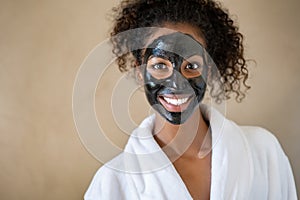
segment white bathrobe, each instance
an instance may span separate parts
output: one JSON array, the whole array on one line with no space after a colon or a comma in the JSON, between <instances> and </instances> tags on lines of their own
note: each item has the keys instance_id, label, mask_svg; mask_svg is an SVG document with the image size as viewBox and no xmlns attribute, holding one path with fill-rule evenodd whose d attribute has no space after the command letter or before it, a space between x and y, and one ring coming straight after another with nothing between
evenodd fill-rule
<instances>
[{"instance_id":1,"label":"white bathrobe","mask_svg":"<svg viewBox=\"0 0 300 200\"><path fill-rule=\"evenodd\" d=\"M212 134L212 142L213 146L212 153L211 185L210 200L296 200L297 198L294 180L291 168L288 160L276 138L270 133L264 129L258 127L240 126L227 119L215 109L207 109L203 112L204 117L210 119L210 126ZM157 144L152 135L153 124L155 116L153 115L144 120L141 124L132 134L125 148L123 153L113 159L100 168L94 177L84 197L85 200L149 200L179 200L192 199L183 181L170 161Z\"/></svg>"}]
</instances>

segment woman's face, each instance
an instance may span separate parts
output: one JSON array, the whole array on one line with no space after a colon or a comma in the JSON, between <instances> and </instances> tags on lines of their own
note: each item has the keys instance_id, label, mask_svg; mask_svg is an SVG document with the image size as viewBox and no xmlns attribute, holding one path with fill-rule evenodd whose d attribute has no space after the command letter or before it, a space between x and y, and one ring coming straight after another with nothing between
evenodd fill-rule
<instances>
[{"instance_id":1,"label":"woman's face","mask_svg":"<svg viewBox=\"0 0 300 200\"><path fill-rule=\"evenodd\" d=\"M174 25L167 24L163 27L168 28L175 31L162 31L156 32L147 44L143 56L143 63L144 68L143 73L144 85L146 96L151 106L162 116L172 124L182 124L191 116L202 100L204 96L206 88L207 69L205 52L204 48L205 44L204 40L197 31L196 29L191 26L184 24L178 24Z\"/></svg>"}]
</instances>

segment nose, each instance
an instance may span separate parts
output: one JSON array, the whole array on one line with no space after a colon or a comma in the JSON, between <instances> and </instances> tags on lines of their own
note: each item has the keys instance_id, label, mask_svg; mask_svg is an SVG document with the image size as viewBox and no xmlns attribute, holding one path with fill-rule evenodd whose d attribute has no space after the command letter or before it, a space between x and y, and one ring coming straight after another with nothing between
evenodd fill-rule
<instances>
[{"instance_id":1,"label":"nose","mask_svg":"<svg viewBox=\"0 0 300 200\"><path fill-rule=\"evenodd\" d=\"M176 90L183 90L187 89L187 87L189 84L188 80L184 77L183 77L181 73L176 70L174 70L172 76L167 80L168 84L168 86Z\"/></svg>"}]
</instances>

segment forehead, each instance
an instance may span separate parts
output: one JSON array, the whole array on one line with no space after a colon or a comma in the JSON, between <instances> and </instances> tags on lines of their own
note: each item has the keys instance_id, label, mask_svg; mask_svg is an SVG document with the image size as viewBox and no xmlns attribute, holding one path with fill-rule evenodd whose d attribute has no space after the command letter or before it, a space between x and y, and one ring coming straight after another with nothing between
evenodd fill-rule
<instances>
[{"instance_id":1,"label":"forehead","mask_svg":"<svg viewBox=\"0 0 300 200\"><path fill-rule=\"evenodd\" d=\"M145 48L149 49L147 50L148 54L151 52L151 54L159 54L160 52L164 52L164 51L173 53L178 55L184 58L188 58L194 55L203 55L204 51L204 49L201 44L197 41L192 36L188 34L184 34L180 32L171 32L173 33L169 33L162 35L157 38Z\"/></svg>"},{"instance_id":2,"label":"forehead","mask_svg":"<svg viewBox=\"0 0 300 200\"><path fill-rule=\"evenodd\" d=\"M187 23L163 23L161 27L161 28L154 29L153 34L152 32L151 36L146 44L150 45L149 44L159 37L164 35L168 35L175 32L181 32L179 33L190 35L190 36L204 47L206 48L207 44L204 36L200 29Z\"/></svg>"},{"instance_id":3,"label":"forehead","mask_svg":"<svg viewBox=\"0 0 300 200\"><path fill-rule=\"evenodd\" d=\"M193 54L202 54L203 50L206 46L205 38L203 36L200 29L187 23L163 23L160 28L155 28L149 38L147 39L145 47L154 49L154 48L167 51L174 53L183 57L187 57Z\"/></svg>"}]
</instances>

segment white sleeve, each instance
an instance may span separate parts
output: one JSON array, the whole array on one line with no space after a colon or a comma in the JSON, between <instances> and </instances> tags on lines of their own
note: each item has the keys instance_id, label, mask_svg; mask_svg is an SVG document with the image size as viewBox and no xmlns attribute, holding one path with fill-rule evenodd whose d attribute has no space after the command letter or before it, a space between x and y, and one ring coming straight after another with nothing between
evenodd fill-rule
<instances>
[{"instance_id":1,"label":"white sleeve","mask_svg":"<svg viewBox=\"0 0 300 200\"><path fill-rule=\"evenodd\" d=\"M275 199L279 198L281 200L298 200L297 195L294 178L293 175L291 166L288 158L285 153L276 137L268 131L264 129L262 130L267 134L269 134L269 139L273 144L273 148L270 148L269 155L269 167L268 165L269 171L269 179L270 189L269 198L271 199Z\"/></svg>"},{"instance_id":2,"label":"white sleeve","mask_svg":"<svg viewBox=\"0 0 300 200\"><path fill-rule=\"evenodd\" d=\"M281 167L282 172L281 173L281 177L282 183L281 181L282 193L282 199L291 200L298 200L297 195L294 178L291 166L289 161L288 158L283 151L283 150L278 142L277 140L278 152L280 155L278 156L282 158L281 161L279 160Z\"/></svg>"},{"instance_id":3,"label":"white sleeve","mask_svg":"<svg viewBox=\"0 0 300 200\"><path fill-rule=\"evenodd\" d=\"M259 127L243 127L243 130L247 133L246 135L251 145L252 153L257 163L255 163L255 180L263 184L259 187L266 187L266 194L265 198L269 200L297 200L297 195L296 188L291 166L288 158L284 152L280 144L275 136L267 130ZM261 190L255 187L254 193Z\"/></svg>"}]
</instances>

